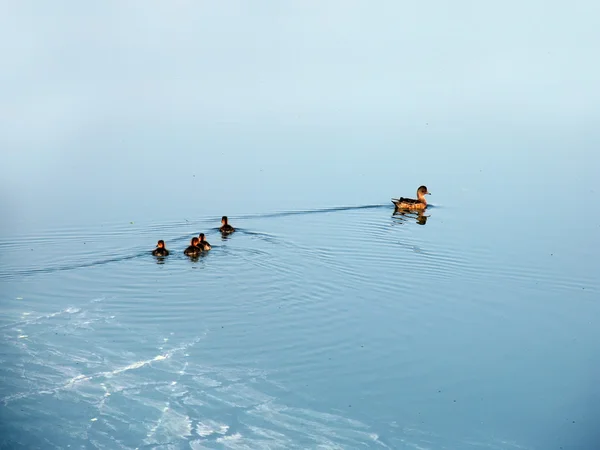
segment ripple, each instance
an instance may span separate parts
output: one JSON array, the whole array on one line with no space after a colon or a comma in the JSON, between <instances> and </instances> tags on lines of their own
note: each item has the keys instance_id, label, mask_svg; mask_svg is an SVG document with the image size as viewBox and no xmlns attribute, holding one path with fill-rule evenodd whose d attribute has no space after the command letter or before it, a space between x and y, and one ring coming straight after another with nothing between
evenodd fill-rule
<instances>
[{"instance_id":1,"label":"ripple","mask_svg":"<svg viewBox=\"0 0 600 450\"><path fill-rule=\"evenodd\" d=\"M3 343L0 396L1 417L10 417L5 442L15 447L54 448L93 446L97 448L450 448L528 448L515 432L502 439L503 421L482 408L530 416L525 397L512 398L504 380L526 383L532 398L578 385L572 378L555 387L548 376L539 378L527 360L549 374L556 369L544 351L565 349L569 366L595 337L593 321L598 283L587 271L575 276L560 263L500 248L494 240L459 238L477 228L461 229L453 208L433 208L424 227L411 215L398 220L390 205L368 205L232 217L239 231L224 240L213 226L219 217L148 225L118 224L91 229L70 229L3 242L3 252L12 265L1 267L0 278L6 290L0 327ZM181 253L189 238L203 229L214 249L194 262ZM452 400L456 399L498 424L460 423L465 416ZM160 263L148 253L159 236L174 253ZM26 252L32 244L40 248L33 260ZM482 397L497 392L494 403ZM569 293L570 307L565 311L565 293Z\"/></svg>"}]
</instances>

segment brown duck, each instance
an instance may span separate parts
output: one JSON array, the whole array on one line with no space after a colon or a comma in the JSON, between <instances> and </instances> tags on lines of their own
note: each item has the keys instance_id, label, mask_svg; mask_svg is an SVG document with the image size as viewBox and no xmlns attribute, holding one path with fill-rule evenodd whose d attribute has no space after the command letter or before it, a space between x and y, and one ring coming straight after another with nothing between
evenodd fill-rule
<instances>
[{"instance_id":1,"label":"brown duck","mask_svg":"<svg viewBox=\"0 0 600 450\"><path fill-rule=\"evenodd\" d=\"M427 202L424 195L430 195L426 186L422 185L417 190L417 199L413 199L407 198L402 197L398 199L392 199L392 203L394 203L396 209L405 210L424 210L427 206Z\"/></svg>"}]
</instances>

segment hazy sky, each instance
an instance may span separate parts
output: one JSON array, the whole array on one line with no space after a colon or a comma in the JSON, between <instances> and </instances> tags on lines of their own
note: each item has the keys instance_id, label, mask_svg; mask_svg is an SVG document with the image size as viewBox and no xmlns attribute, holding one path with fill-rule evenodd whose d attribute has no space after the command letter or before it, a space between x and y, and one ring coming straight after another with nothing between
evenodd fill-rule
<instances>
[{"instance_id":1,"label":"hazy sky","mask_svg":"<svg viewBox=\"0 0 600 450\"><path fill-rule=\"evenodd\" d=\"M229 196L244 192L266 195L245 186L261 181L273 192L287 179L292 192L312 170L325 179L339 169L344 177L354 176L357 169L386 177L383 161L418 158L416 150L398 151L401 146L429 144L428 153L444 154L434 142L447 142L449 134L465 136L508 124L537 132L552 129L597 145L600 119L600 65L598 61L600 3L591 1L478 2L319 1L254 1L204 2L198 1L6 2L0 17L0 45L3 62L0 74L0 160L3 170L0 201L18 216L36 216L34 203L73 212L84 196L110 196L106 207L120 199L134 203L159 196L159 202L181 197L188 187L176 178L204 165L204 195L223 178L233 176L237 181ZM163 196L153 186L160 178L171 190ZM296 172L281 171L290 165L298 167ZM229 165L219 171L221 156ZM272 175L257 175L271 166ZM438 130L423 134L425 125ZM386 199L391 184L382 187ZM207 203L225 201L213 196ZM328 144L316 149L315 141Z\"/></svg>"}]
</instances>

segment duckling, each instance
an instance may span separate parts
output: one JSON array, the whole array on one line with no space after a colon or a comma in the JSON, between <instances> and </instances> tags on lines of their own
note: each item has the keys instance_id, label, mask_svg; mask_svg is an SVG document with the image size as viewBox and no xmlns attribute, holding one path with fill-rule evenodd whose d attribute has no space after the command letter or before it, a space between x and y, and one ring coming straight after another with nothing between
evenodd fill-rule
<instances>
[{"instance_id":1,"label":"duckling","mask_svg":"<svg viewBox=\"0 0 600 450\"><path fill-rule=\"evenodd\" d=\"M400 199L392 199L392 201L395 205L396 209L401 209L414 210L425 209L427 206L427 202L424 195L431 195L426 186L423 185L418 188L417 193L417 200L413 199L401 197Z\"/></svg>"},{"instance_id":2,"label":"duckling","mask_svg":"<svg viewBox=\"0 0 600 450\"><path fill-rule=\"evenodd\" d=\"M205 240L205 236L204 233L200 233L199 236L199 240L198 247L204 251L212 250L210 249L212 248L211 245Z\"/></svg>"},{"instance_id":3,"label":"duckling","mask_svg":"<svg viewBox=\"0 0 600 450\"><path fill-rule=\"evenodd\" d=\"M222 226L220 228L220 232L223 234L229 234L234 232L235 230L232 226L228 224L228 220L227 216L223 216L221 222Z\"/></svg>"},{"instance_id":4,"label":"duckling","mask_svg":"<svg viewBox=\"0 0 600 450\"><path fill-rule=\"evenodd\" d=\"M159 240L157 243L156 248L152 251L152 255L157 256L167 256L169 255L169 251L165 248L165 244L163 240Z\"/></svg>"},{"instance_id":5,"label":"duckling","mask_svg":"<svg viewBox=\"0 0 600 450\"><path fill-rule=\"evenodd\" d=\"M191 239L190 246L189 246L184 250L184 254L188 256L194 257L199 255L201 253L201 249L199 246L198 248L199 240L197 237L195 237Z\"/></svg>"}]
</instances>

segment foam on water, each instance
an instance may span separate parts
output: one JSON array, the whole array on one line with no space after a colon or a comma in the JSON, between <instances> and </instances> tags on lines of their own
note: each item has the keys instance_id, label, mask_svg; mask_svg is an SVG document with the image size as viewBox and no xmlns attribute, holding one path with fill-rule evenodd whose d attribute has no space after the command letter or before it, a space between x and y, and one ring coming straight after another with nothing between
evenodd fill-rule
<instances>
[{"instance_id":1,"label":"foam on water","mask_svg":"<svg viewBox=\"0 0 600 450\"><path fill-rule=\"evenodd\" d=\"M196 433L200 436L204 438L210 436L214 434L218 434L222 435L228 432L229 426L212 420L208 420L197 424Z\"/></svg>"},{"instance_id":2,"label":"foam on water","mask_svg":"<svg viewBox=\"0 0 600 450\"><path fill-rule=\"evenodd\" d=\"M373 439L374 433L356 431L356 427L367 429L365 424L332 415L324 415L308 410L293 410L278 403L275 395L265 392L260 386L276 392L281 388L269 383L263 372L245 368L225 368L202 366L189 361L189 352L202 341L206 333L189 341L174 345L163 353L103 370L75 374L61 380L61 376L67 375L74 369L62 367L74 357L84 365L92 365L99 356L108 365L110 356L85 352L70 356L46 346L42 340L35 340L25 346L18 345L37 370L54 373L51 377L39 377L34 373L23 372L24 378L34 382L28 390L6 395L1 398L4 408L32 402L39 405L43 396L50 396L62 403L69 404L73 402L90 405L85 432L75 423L61 423L64 430L74 439L88 439L97 448L136 448L135 435L142 446L179 446L178 442L189 442L190 448L219 445L225 448L293 448L295 439L288 436L290 432L301 435L319 445L344 436L351 442ZM12 323L16 326L36 330L52 324L57 317L66 314L72 315L69 326L77 328L85 322L106 315L96 301L92 301L89 308L67 308L48 314L36 315L34 320ZM204 415L211 411L219 417L223 408L235 412L236 422L229 423ZM110 435L122 432L126 427L134 435L125 440L118 440ZM39 355L45 351L51 351L63 360L42 360ZM161 347L172 341L172 337L157 339ZM7 333L8 343L17 347L18 342ZM204 405L204 410L197 411L192 405ZM127 413L134 410L136 419ZM303 431L301 424L307 425L307 429Z\"/></svg>"}]
</instances>

